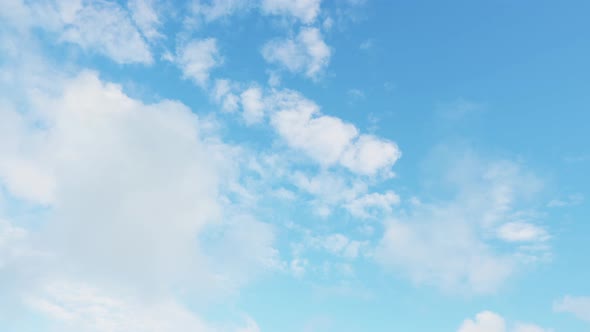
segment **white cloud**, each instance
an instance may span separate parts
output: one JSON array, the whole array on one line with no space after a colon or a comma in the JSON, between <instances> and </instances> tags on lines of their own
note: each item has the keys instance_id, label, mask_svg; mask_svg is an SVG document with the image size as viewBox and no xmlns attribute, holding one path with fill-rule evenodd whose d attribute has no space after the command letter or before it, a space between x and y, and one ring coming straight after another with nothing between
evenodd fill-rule
<instances>
[{"instance_id":1,"label":"white cloud","mask_svg":"<svg viewBox=\"0 0 590 332\"><path fill-rule=\"evenodd\" d=\"M72 6L64 1L59 3L58 23L56 29L60 34L60 40L79 45L82 49L95 51L109 57L119 63L142 63L149 64L153 62L151 51L139 32L132 23L126 11L115 3L103 1L86 2L82 5Z\"/></svg>"},{"instance_id":2,"label":"white cloud","mask_svg":"<svg viewBox=\"0 0 590 332\"><path fill-rule=\"evenodd\" d=\"M341 157L341 164L356 173L367 175L374 175L380 170L388 170L389 166L393 165L401 156L401 151L395 143L388 140L382 139L372 135L363 134L359 136L357 140L344 151ZM390 177L391 173L386 175Z\"/></svg>"},{"instance_id":3,"label":"white cloud","mask_svg":"<svg viewBox=\"0 0 590 332\"><path fill-rule=\"evenodd\" d=\"M553 306L554 311L558 312L562 312L569 313L573 315L579 319L590 323L590 296L566 296L561 299L555 302Z\"/></svg>"},{"instance_id":4,"label":"white cloud","mask_svg":"<svg viewBox=\"0 0 590 332\"><path fill-rule=\"evenodd\" d=\"M490 293L495 291L525 263L545 259L549 247L521 246L520 241L544 241L549 234L529 221L525 225L522 221L529 191L537 187L539 179L520 169L519 165L504 161L486 162L467 154L445 166L445 158L453 159L458 156L452 155L431 160L432 165L445 168L447 173L434 175L440 180L449 181L457 195L452 200L438 202L413 204L386 223L385 233L377 250L376 257L381 264L407 276L415 282L433 285L447 291L473 293ZM489 235L497 232L503 242L501 251Z\"/></svg>"},{"instance_id":5,"label":"white cloud","mask_svg":"<svg viewBox=\"0 0 590 332\"><path fill-rule=\"evenodd\" d=\"M262 0L261 7L263 13L275 15L286 15L294 17L300 20L304 23L312 23L318 15L320 11L321 0Z\"/></svg>"},{"instance_id":6,"label":"white cloud","mask_svg":"<svg viewBox=\"0 0 590 332\"><path fill-rule=\"evenodd\" d=\"M312 202L315 208L317 214L324 217L330 215L334 207L343 207L351 210L350 204L353 204L352 211L357 212L362 207L354 206L354 201L367 192L367 185L362 181L351 181L341 176L331 173L320 173L312 176L308 176L303 173L298 171L289 179L300 191L311 195L315 198ZM363 209L367 206L362 206Z\"/></svg>"},{"instance_id":7,"label":"white cloud","mask_svg":"<svg viewBox=\"0 0 590 332\"><path fill-rule=\"evenodd\" d=\"M262 122L264 115L265 106L262 99L263 97L262 91L258 86L254 86L249 88L242 92L240 96L243 109L243 117L247 124L252 124Z\"/></svg>"},{"instance_id":8,"label":"white cloud","mask_svg":"<svg viewBox=\"0 0 590 332\"><path fill-rule=\"evenodd\" d=\"M584 200L584 196L581 194L571 194L573 195L569 195L566 199L554 199L550 201L547 205L549 207L557 208L562 207L575 206L580 204L585 201Z\"/></svg>"},{"instance_id":9,"label":"white cloud","mask_svg":"<svg viewBox=\"0 0 590 332\"><path fill-rule=\"evenodd\" d=\"M50 0L46 1L28 1L12 0L0 2L0 13L3 17L3 22L17 28L20 33L25 33L35 28L45 29L49 33L45 34L55 42L75 44L86 51L103 55L120 64L136 63L151 64L153 60L150 48L132 21L128 11L115 2L107 1Z\"/></svg>"},{"instance_id":10,"label":"white cloud","mask_svg":"<svg viewBox=\"0 0 590 332\"><path fill-rule=\"evenodd\" d=\"M31 307L60 324L60 330L64 331L98 332L106 331L117 332L135 331L142 332L170 332L185 331L212 332L216 330L201 319L172 299L161 300L155 303L149 300L139 301L133 298L126 298L109 294L103 290L86 284L67 281L69 282L54 282L46 284L41 294L32 295L27 298L27 302Z\"/></svg>"},{"instance_id":11,"label":"white cloud","mask_svg":"<svg viewBox=\"0 0 590 332\"><path fill-rule=\"evenodd\" d=\"M165 37L159 30L162 24L161 20L158 13L158 0L128 0L128 7L131 13L131 16L145 38L151 41Z\"/></svg>"},{"instance_id":12,"label":"white cloud","mask_svg":"<svg viewBox=\"0 0 590 332\"><path fill-rule=\"evenodd\" d=\"M356 198L352 200L345 205L347 210L354 216L361 218L367 218L372 216L371 210L378 210L390 215L392 211L392 206L400 204L400 197L392 191L387 191L384 193L370 193Z\"/></svg>"},{"instance_id":13,"label":"white cloud","mask_svg":"<svg viewBox=\"0 0 590 332\"><path fill-rule=\"evenodd\" d=\"M294 148L303 150L311 157L316 160L321 164L327 166L332 165L338 162L342 154L349 145L352 139L358 135L358 132L354 125L346 123L336 117L319 115L317 106L308 103L300 105L299 109L284 109L273 114L271 122L279 134L286 140L288 144Z\"/></svg>"},{"instance_id":14,"label":"white cloud","mask_svg":"<svg viewBox=\"0 0 590 332\"><path fill-rule=\"evenodd\" d=\"M523 323L516 323L509 327L504 318L497 314L489 311L484 311L477 314L475 319L466 319L457 332L551 332L551 330L545 329L533 324Z\"/></svg>"},{"instance_id":15,"label":"white cloud","mask_svg":"<svg viewBox=\"0 0 590 332\"><path fill-rule=\"evenodd\" d=\"M295 92L287 91L276 91L266 99L267 108L273 111L271 115L271 124L282 138L293 148L300 150L324 167L332 166L338 164L357 174L373 176L381 172L390 177L390 169L401 156L401 152L394 142L365 134L359 136L359 131L353 124L347 123L339 118L321 114L316 104Z\"/></svg>"},{"instance_id":16,"label":"white cloud","mask_svg":"<svg viewBox=\"0 0 590 332\"><path fill-rule=\"evenodd\" d=\"M192 14L203 18L206 22L210 22L219 19L232 15L239 11L244 11L248 9L252 6L253 2L246 0L212 0L210 1L196 0L192 2L191 7Z\"/></svg>"},{"instance_id":17,"label":"white cloud","mask_svg":"<svg viewBox=\"0 0 590 332\"><path fill-rule=\"evenodd\" d=\"M236 84L226 79L217 79L214 85L211 93L213 98L216 103L221 105L222 110L226 112L233 112L237 110L239 106L240 97L235 93L236 88Z\"/></svg>"},{"instance_id":18,"label":"white cloud","mask_svg":"<svg viewBox=\"0 0 590 332\"><path fill-rule=\"evenodd\" d=\"M302 243L300 243L300 252L306 249L321 250L326 251L334 255L349 259L355 259L361 255L362 251L367 247L368 243L363 241L354 240L341 233L334 233L326 235L313 235L308 231L304 232L305 236Z\"/></svg>"},{"instance_id":19,"label":"white cloud","mask_svg":"<svg viewBox=\"0 0 590 332\"><path fill-rule=\"evenodd\" d=\"M546 231L542 228L533 224L522 222L510 222L503 225L498 229L498 234L499 238L505 241L512 242L524 242L543 241L547 240L549 236Z\"/></svg>"},{"instance_id":20,"label":"white cloud","mask_svg":"<svg viewBox=\"0 0 590 332\"><path fill-rule=\"evenodd\" d=\"M475 320L468 319L464 321L458 332L506 332L506 323L502 317L492 312L484 311L476 315Z\"/></svg>"},{"instance_id":21,"label":"white cloud","mask_svg":"<svg viewBox=\"0 0 590 332\"><path fill-rule=\"evenodd\" d=\"M183 77L192 80L198 85L204 88L208 83L211 71L222 63L222 58L219 52L216 39L212 38L205 38L207 39L193 40L177 48L177 54L174 60L175 62L183 72Z\"/></svg>"},{"instance_id":22,"label":"white cloud","mask_svg":"<svg viewBox=\"0 0 590 332\"><path fill-rule=\"evenodd\" d=\"M296 37L279 40L273 40L266 43L262 49L262 54L265 60L270 63L281 65L291 72L296 73L304 73L306 76L314 79L318 77L328 65L332 51L325 43L318 28L307 27L302 29Z\"/></svg>"}]
</instances>

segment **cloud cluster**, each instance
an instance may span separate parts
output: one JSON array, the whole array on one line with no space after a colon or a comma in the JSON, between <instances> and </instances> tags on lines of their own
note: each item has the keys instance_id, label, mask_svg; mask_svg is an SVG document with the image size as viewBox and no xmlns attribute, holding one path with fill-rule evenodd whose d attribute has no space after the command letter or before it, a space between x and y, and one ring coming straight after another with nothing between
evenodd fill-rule
<instances>
[{"instance_id":1,"label":"cloud cluster","mask_svg":"<svg viewBox=\"0 0 590 332\"><path fill-rule=\"evenodd\" d=\"M310 78L317 78L322 73L329 63L332 52L324 41L319 28L306 27L301 29L295 38L289 38L272 40L266 43L262 49L262 55L266 61L273 64L277 64L293 73L302 73Z\"/></svg>"},{"instance_id":2,"label":"cloud cluster","mask_svg":"<svg viewBox=\"0 0 590 332\"><path fill-rule=\"evenodd\" d=\"M208 125L181 103L167 100L149 105L128 97L118 85L101 81L96 73L85 71L73 77L56 77L52 90L25 87L27 111L20 111L18 100L6 103L0 109L0 145L0 183L11 199L32 207L35 219L43 226L27 231L15 225L20 219L8 213L0 225L0 269L5 277L14 276L14 282L3 283L2 292L27 306L77 331L123 330L150 331L206 330L201 320L176 299L171 291L176 288L225 293L247 281L256 271L275 268L279 259L274 248L274 231L269 225L251 218L231 218L229 204L221 188L230 187L232 169L238 168L232 156L232 148L222 143L208 131ZM223 253L202 249L201 237L211 229L219 229L217 237L227 248L242 247L240 259L235 259L235 253ZM149 296L152 304L143 307L139 296ZM214 265L223 256L224 265Z\"/></svg>"},{"instance_id":3,"label":"cloud cluster","mask_svg":"<svg viewBox=\"0 0 590 332\"><path fill-rule=\"evenodd\" d=\"M549 247L545 244L549 237L547 231L534 223L535 214L527 210L526 200L539 189L539 180L516 164L508 161L485 161L470 153L449 153L445 151L444 158L458 158L449 162L437 158L431 161L438 166L448 164L449 168L437 177L445 181L456 191L455 198L447 201L427 203L416 201L404 212L393 217L386 225L386 229L377 252L378 261L385 266L410 277L414 282L434 285L444 290L474 293L488 293L497 290L507 278L515 273L521 265L547 258Z\"/></svg>"},{"instance_id":4,"label":"cloud cluster","mask_svg":"<svg viewBox=\"0 0 590 332\"><path fill-rule=\"evenodd\" d=\"M466 319L458 330L457 332L551 332L552 330L545 329L533 324L523 323L516 323L508 327L504 318L497 314L489 311L483 311L476 315L475 319Z\"/></svg>"},{"instance_id":5,"label":"cloud cluster","mask_svg":"<svg viewBox=\"0 0 590 332\"><path fill-rule=\"evenodd\" d=\"M144 36L131 19L126 9L114 2L101 1L49 0L29 3L18 0L8 0L0 3L0 10L7 20L21 29L27 29L33 27L40 27L54 34L56 41L74 44L86 51L103 55L120 64L138 63L150 64L154 61L150 48ZM148 39L157 36L156 19L146 6L141 6L139 2L132 3L134 10L134 17L145 32Z\"/></svg>"}]
</instances>

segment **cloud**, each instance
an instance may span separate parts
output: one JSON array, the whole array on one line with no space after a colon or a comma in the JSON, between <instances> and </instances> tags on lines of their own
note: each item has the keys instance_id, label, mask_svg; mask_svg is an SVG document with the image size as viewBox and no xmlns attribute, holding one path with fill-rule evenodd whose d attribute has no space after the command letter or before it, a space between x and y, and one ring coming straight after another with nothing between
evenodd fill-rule
<instances>
[{"instance_id":1,"label":"cloud","mask_svg":"<svg viewBox=\"0 0 590 332\"><path fill-rule=\"evenodd\" d=\"M119 85L101 81L95 72L84 71L72 77L64 76L51 77L53 84L49 90L34 86L22 87L27 96L25 112L13 107L0 106L0 128L8 128L0 132L0 185L18 210L24 201L27 214L32 213L39 226L27 231L1 218L4 211L0 208L0 266L2 277L0 291L13 309L27 293L26 302L34 312L42 312L57 324L58 331L70 328L75 331L150 331L207 330L200 319L175 299L173 290L179 287L185 292L199 291L201 302L212 296L224 296L271 266L280 264L274 244L275 233L268 224L255 220L233 217L233 202L227 198L234 182L238 181L239 163L234 147L222 143L206 122L181 103L167 100L149 104L127 96ZM217 239L227 247L236 250L225 254L204 250L204 239L209 233L220 234ZM223 256L224 266L215 265L215 255Z\"/></svg>"},{"instance_id":2,"label":"cloud","mask_svg":"<svg viewBox=\"0 0 590 332\"><path fill-rule=\"evenodd\" d=\"M466 319L458 330L457 332L551 332L551 330L545 329L533 324L519 323L514 324L509 328L504 318L497 314L489 311L483 311L476 315L475 319Z\"/></svg>"},{"instance_id":3,"label":"cloud","mask_svg":"<svg viewBox=\"0 0 590 332\"><path fill-rule=\"evenodd\" d=\"M383 169L385 165L393 165L401 156L401 152L395 144L389 141L381 139L372 135L364 134L359 136L357 140L342 153L341 160L342 165L356 173L370 175L375 174L378 170Z\"/></svg>"},{"instance_id":4,"label":"cloud","mask_svg":"<svg viewBox=\"0 0 590 332\"><path fill-rule=\"evenodd\" d=\"M267 62L280 65L292 73L304 73L307 77L315 79L322 73L329 63L332 51L325 43L318 28L304 27L295 38L278 39L267 42L262 49L262 55Z\"/></svg>"},{"instance_id":5,"label":"cloud","mask_svg":"<svg viewBox=\"0 0 590 332\"><path fill-rule=\"evenodd\" d=\"M554 311L559 312L568 313L573 315L579 319L590 323L590 297L580 296L570 296L568 295L554 302L553 307Z\"/></svg>"},{"instance_id":6,"label":"cloud","mask_svg":"<svg viewBox=\"0 0 590 332\"><path fill-rule=\"evenodd\" d=\"M255 1L239 0L194 0L190 6L190 15L189 20L193 23L199 23L199 21L210 22L228 17L239 12L247 12L252 9L258 9L262 15L272 15L296 19L303 23L308 24L313 23L319 14L321 0L294 0L290 1L284 0L259 0Z\"/></svg>"},{"instance_id":7,"label":"cloud","mask_svg":"<svg viewBox=\"0 0 590 332\"><path fill-rule=\"evenodd\" d=\"M550 201L547 205L548 207L555 208L574 206L578 205L584 202L584 196L581 194L571 194L573 195L569 195L566 199L554 199Z\"/></svg>"},{"instance_id":8,"label":"cloud","mask_svg":"<svg viewBox=\"0 0 590 332\"><path fill-rule=\"evenodd\" d=\"M247 124L252 124L261 122L263 120L265 107L264 103L262 99L263 97L262 91L258 86L254 86L249 88L242 92L240 96L243 109L243 117Z\"/></svg>"},{"instance_id":9,"label":"cloud","mask_svg":"<svg viewBox=\"0 0 590 332\"><path fill-rule=\"evenodd\" d=\"M339 118L321 114L316 104L293 91L284 90L275 92L267 98L266 103L271 112L271 124L277 132L291 147L302 151L321 165L326 167L338 164L354 172L362 175L373 176L381 172L391 175L390 169L401 156L401 152L396 144L388 140L365 134L359 135L359 131L353 124L347 123Z\"/></svg>"},{"instance_id":10,"label":"cloud","mask_svg":"<svg viewBox=\"0 0 590 332\"><path fill-rule=\"evenodd\" d=\"M158 30L161 28L162 22L159 13L158 0L130 0L127 5L131 13L131 17L145 38L149 41L160 39L166 37Z\"/></svg>"},{"instance_id":11,"label":"cloud","mask_svg":"<svg viewBox=\"0 0 590 332\"><path fill-rule=\"evenodd\" d=\"M542 228L533 224L522 222L510 222L503 225L498 229L498 237L503 240L509 242L526 242L543 241L547 240L549 236L546 231Z\"/></svg>"},{"instance_id":12,"label":"cloud","mask_svg":"<svg viewBox=\"0 0 590 332\"><path fill-rule=\"evenodd\" d=\"M494 292L524 264L545 259L549 249L543 242L548 239L548 233L534 224L534 214L525 213L529 196L538 191L539 180L517 164L506 161L485 161L468 153L460 155L446 151L430 161L434 164L447 170L434 176L447 182L457 192L451 200L412 204L385 223L385 232L376 252L376 258L382 265L407 276L416 283L433 285L446 291L478 294ZM532 246L521 242L538 243ZM447 157L452 160L445 166ZM497 245L496 240L501 240L503 244ZM431 192L437 187L430 187Z\"/></svg>"},{"instance_id":13,"label":"cloud","mask_svg":"<svg viewBox=\"0 0 590 332\"><path fill-rule=\"evenodd\" d=\"M506 332L506 323L502 317L492 312L484 311L476 315L475 320L468 319L464 321L458 332Z\"/></svg>"},{"instance_id":14,"label":"cloud","mask_svg":"<svg viewBox=\"0 0 590 332\"><path fill-rule=\"evenodd\" d=\"M184 79L190 79L198 85L205 88L209 80L211 70L220 65L223 61L218 49L216 39L212 38L205 38L207 39L193 40L177 48L177 54L173 61L181 68Z\"/></svg>"},{"instance_id":15,"label":"cloud","mask_svg":"<svg viewBox=\"0 0 590 332\"><path fill-rule=\"evenodd\" d=\"M239 106L240 97L235 94L236 87L235 86L236 84L226 79L217 79L214 85L211 93L214 100L217 104L221 105L222 111L229 112L233 112L237 110Z\"/></svg>"},{"instance_id":16,"label":"cloud","mask_svg":"<svg viewBox=\"0 0 590 332\"><path fill-rule=\"evenodd\" d=\"M276 112L272 117L272 124L280 135L285 139L290 146L304 151L311 157L316 160L321 164L326 166L337 163L347 147L349 146L353 138L358 135L358 131L354 125L346 123L336 117L320 115L314 116L318 111L317 106L309 103L300 105L300 109L286 109Z\"/></svg>"},{"instance_id":17,"label":"cloud","mask_svg":"<svg viewBox=\"0 0 590 332\"><path fill-rule=\"evenodd\" d=\"M5 23L15 27L22 32L36 28L41 28L50 33L44 35L54 42L75 44L85 51L105 56L118 63L123 64L137 63L146 64L153 64L153 59L150 48L135 25L139 24L142 28L147 28L149 14L146 8L142 7L142 11L133 17L144 20L140 23L132 21L127 10L115 2L107 1L79 1L57 0L24 2L19 0L11 0L0 3L0 15L7 15Z\"/></svg>"},{"instance_id":18,"label":"cloud","mask_svg":"<svg viewBox=\"0 0 590 332\"><path fill-rule=\"evenodd\" d=\"M130 20L125 10L115 3L103 1L95 1L72 7L68 6L65 2L60 2L58 17L59 21L55 29L60 35L59 40L79 45L82 49L94 51L106 56L119 63L140 63L149 64L153 62L150 50L139 32Z\"/></svg>"},{"instance_id":19,"label":"cloud","mask_svg":"<svg viewBox=\"0 0 590 332\"><path fill-rule=\"evenodd\" d=\"M347 210L354 216L360 218L368 218L372 216L371 211L378 210L382 211L386 214L392 214L392 206L400 204L400 197L392 191L387 191L384 193L370 193L356 198L347 203L346 206Z\"/></svg>"},{"instance_id":20,"label":"cloud","mask_svg":"<svg viewBox=\"0 0 590 332\"><path fill-rule=\"evenodd\" d=\"M208 1L196 0L191 2L191 8L192 14L203 18L206 22L210 22L232 15L237 12L248 10L254 2L245 0L216 0Z\"/></svg>"},{"instance_id":21,"label":"cloud","mask_svg":"<svg viewBox=\"0 0 590 332\"><path fill-rule=\"evenodd\" d=\"M122 332L127 331L150 332L166 332L187 331L212 332L217 330L172 299L161 300L155 303L148 300L140 301L136 299L116 296L95 287L82 283L68 281L66 282L53 282L45 285L41 294L32 295L27 298L28 304L33 308L52 320L58 322L61 331L99 332L103 331Z\"/></svg>"},{"instance_id":22,"label":"cloud","mask_svg":"<svg viewBox=\"0 0 590 332\"><path fill-rule=\"evenodd\" d=\"M275 15L284 15L291 16L298 19L304 23L312 23L318 15L320 11L321 0L262 0L261 9L263 13Z\"/></svg>"}]
</instances>

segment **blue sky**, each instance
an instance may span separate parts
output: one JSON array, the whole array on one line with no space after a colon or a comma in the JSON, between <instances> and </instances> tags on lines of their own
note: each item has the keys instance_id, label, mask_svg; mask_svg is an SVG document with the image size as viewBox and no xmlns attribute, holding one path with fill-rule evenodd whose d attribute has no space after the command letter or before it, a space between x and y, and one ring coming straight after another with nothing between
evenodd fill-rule
<instances>
[{"instance_id":1,"label":"blue sky","mask_svg":"<svg viewBox=\"0 0 590 332\"><path fill-rule=\"evenodd\" d=\"M0 331L151 332L397 332L582 332L590 330L590 268L588 263L590 132L588 1L502 1L251 0L122 0L0 0Z\"/></svg>"}]
</instances>

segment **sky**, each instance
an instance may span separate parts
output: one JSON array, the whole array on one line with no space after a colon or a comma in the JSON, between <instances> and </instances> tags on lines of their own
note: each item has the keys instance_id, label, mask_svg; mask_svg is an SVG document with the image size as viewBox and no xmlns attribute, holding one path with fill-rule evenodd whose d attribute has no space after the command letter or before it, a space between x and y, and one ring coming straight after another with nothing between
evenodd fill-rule
<instances>
[{"instance_id":1,"label":"sky","mask_svg":"<svg viewBox=\"0 0 590 332\"><path fill-rule=\"evenodd\" d=\"M0 331L13 332L513 332L590 332L589 198L590 194L590 26L588 1L498 1L273 0L0 0Z\"/></svg>"}]
</instances>

